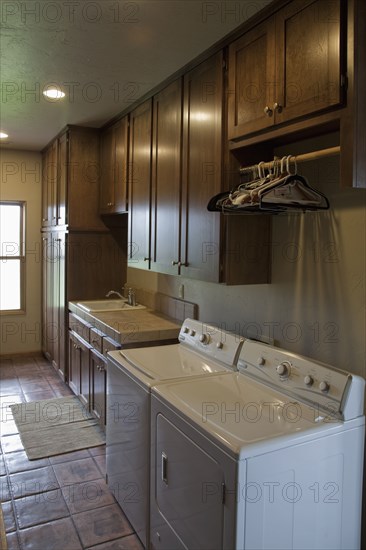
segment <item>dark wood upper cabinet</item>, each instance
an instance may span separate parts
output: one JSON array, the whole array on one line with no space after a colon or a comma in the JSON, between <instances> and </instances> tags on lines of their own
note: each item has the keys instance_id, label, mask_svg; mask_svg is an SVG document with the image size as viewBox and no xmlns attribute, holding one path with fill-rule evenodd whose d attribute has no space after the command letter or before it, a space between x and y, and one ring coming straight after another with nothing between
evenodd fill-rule
<instances>
[{"instance_id":1,"label":"dark wood upper cabinet","mask_svg":"<svg viewBox=\"0 0 366 550\"><path fill-rule=\"evenodd\" d=\"M227 221L223 215L207 211L207 204L211 197L226 188L224 177L224 134L226 117L224 98L224 75L223 52L220 51L186 74L183 79L177 79L153 97L153 114L150 101L145 102L131 113L130 124L130 154L129 263L130 267L149 268L159 272L189 277L207 281L231 284L262 283L269 281L269 261L268 248L270 223L268 218ZM248 260L248 254L241 262L237 255L243 254L253 246L265 251L259 260ZM236 252L239 246L244 249L240 252Z\"/></svg>"},{"instance_id":2,"label":"dark wood upper cabinet","mask_svg":"<svg viewBox=\"0 0 366 550\"><path fill-rule=\"evenodd\" d=\"M127 212L127 181L128 159L128 117L124 117L115 124L104 131L101 136L101 161L100 206L100 210L101 214L111 214Z\"/></svg>"},{"instance_id":3,"label":"dark wood upper cabinet","mask_svg":"<svg viewBox=\"0 0 366 550\"><path fill-rule=\"evenodd\" d=\"M273 125L273 118L265 114L264 109L272 107L276 75L274 55L275 47L275 35L272 21L265 21L231 44L229 48L229 83L227 92L229 109L229 139L264 129Z\"/></svg>"},{"instance_id":4,"label":"dark wood upper cabinet","mask_svg":"<svg viewBox=\"0 0 366 550\"><path fill-rule=\"evenodd\" d=\"M224 282L228 284L268 283L270 279L269 267L270 263L268 242L270 238L270 219L264 216L259 219L244 216L230 217L207 211L207 203L215 195L228 188L224 167L227 152L224 148L227 143L225 138L226 112L224 97L224 63L223 52L219 52L199 65L185 76L184 83L182 201L181 257L179 273L184 276L212 282ZM253 248L259 252L253 256Z\"/></svg>"},{"instance_id":5,"label":"dark wood upper cabinet","mask_svg":"<svg viewBox=\"0 0 366 550\"><path fill-rule=\"evenodd\" d=\"M150 263L150 241L151 219L150 211L151 207L151 170L152 148L152 100L147 100L130 113L130 136L129 159L129 205L129 236L128 240L129 254L129 266L148 270Z\"/></svg>"},{"instance_id":6,"label":"dark wood upper cabinet","mask_svg":"<svg viewBox=\"0 0 366 550\"><path fill-rule=\"evenodd\" d=\"M181 159L182 137L182 82L179 78L153 98L153 144L152 167L152 221L151 244L151 269L164 273L178 274L180 255L181 187Z\"/></svg>"},{"instance_id":7,"label":"dark wood upper cabinet","mask_svg":"<svg viewBox=\"0 0 366 550\"><path fill-rule=\"evenodd\" d=\"M278 84L274 99L273 108L276 124L340 105L342 101L341 79L342 75L341 57L341 5L340 0L306 0L301 2L293 2L278 12L276 19L276 77Z\"/></svg>"},{"instance_id":8,"label":"dark wood upper cabinet","mask_svg":"<svg viewBox=\"0 0 366 550\"><path fill-rule=\"evenodd\" d=\"M69 126L59 137L54 140L44 153L43 157L42 222L43 227L68 225L68 230L88 230L103 229L104 227L99 215L99 131L91 129L73 126Z\"/></svg>"},{"instance_id":9,"label":"dark wood upper cabinet","mask_svg":"<svg viewBox=\"0 0 366 550\"><path fill-rule=\"evenodd\" d=\"M345 76L342 72L343 50L343 13L340 0L306 0L291 2L265 21L248 32L229 46L229 104L228 135L229 139L238 139L271 126L314 114L337 107L344 101Z\"/></svg>"},{"instance_id":10,"label":"dark wood upper cabinet","mask_svg":"<svg viewBox=\"0 0 366 550\"><path fill-rule=\"evenodd\" d=\"M100 154L100 163L101 167L100 170L101 177L100 184L100 213L108 213L113 210L114 200L115 178L115 132L113 127L109 127L101 133Z\"/></svg>"},{"instance_id":11,"label":"dark wood upper cabinet","mask_svg":"<svg viewBox=\"0 0 366 550\"><path fill-rule=\"evenodd\" d=\"M69 163L68 154L68 135L66 131L58 140L58 171L57 190L56 213L56 225L66 225L67 192L68 176L68 167Z\"/></svg>"},{"instance_id":12,"label":"dark wood upper cabinet","mask_svg":"<svg viewBox=\"0 0 366 550\"><path fill-rule=\"evenodd\" d=\"M187 276L209 281L218 281L220 277L220 215L207 211L207 204L210 198L221 191L222 182L223 114L223 55L220 51L184 76L183 177L181 274Z\"/></svg>"},{"instance_id":13,"label":"dark wood upper cabinet","mask_svg":"<svg viewBox=\"0 0 366 550\"><path fill-rule=\"evenodd\" d=\"M56 139L43 153L42 164L42 227L49 227L57 224L57 195L58 173L58 144Z\"/></svg>"}]
</instances>

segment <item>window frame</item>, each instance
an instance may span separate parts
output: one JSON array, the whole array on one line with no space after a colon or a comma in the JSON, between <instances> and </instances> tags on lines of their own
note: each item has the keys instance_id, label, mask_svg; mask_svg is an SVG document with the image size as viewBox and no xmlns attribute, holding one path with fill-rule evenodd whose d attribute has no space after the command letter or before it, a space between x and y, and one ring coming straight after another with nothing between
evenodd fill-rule
<instances>
[{"instance_id":1,"label":"window frame","mask_svg":"<svg viewBox=\"0 0 366 550\"><path fill-rule=\"evenodd\" d=\"M25 246L26 238L26 201L18 200L6 200L0 199L0 206L12 205L19 206L21 210L20 215L20 255L16 256L3 256L0 249L0 262L17 260L20 261L20 309L0 309L0 316L5 315L17 315L26 313L26 244Z\"/></svg>"}]
</instances>

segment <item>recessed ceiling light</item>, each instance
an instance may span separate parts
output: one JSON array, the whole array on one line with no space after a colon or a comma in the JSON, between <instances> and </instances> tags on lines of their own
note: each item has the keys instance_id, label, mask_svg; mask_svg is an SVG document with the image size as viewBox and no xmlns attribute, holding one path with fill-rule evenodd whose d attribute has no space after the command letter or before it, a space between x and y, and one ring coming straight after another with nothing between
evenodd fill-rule
<instances>
[{"instance_id":1,"label":"recessed ceiling light","mask_svg":"<svg viewBox=\"0 0 366 550\"><path fill-rule=\"evenodd\" d=\"M4 133L5 132L0 132L0 139L4 139L8 138L8 134Z\"/></svg>"},{"instance_id":2,"label":"recessed ceiling light","mask_svg":"<svg viewBox=\"0 0 366 550\"><path fill-rule=\"evenodd\" d=\"M65 97L65 93L60 90L61 89L54 88L50 88L48 89L43 91L43 95L44 95L48 98L56 100L61 99L64 97Z\"/></svg>"}]
</instances>

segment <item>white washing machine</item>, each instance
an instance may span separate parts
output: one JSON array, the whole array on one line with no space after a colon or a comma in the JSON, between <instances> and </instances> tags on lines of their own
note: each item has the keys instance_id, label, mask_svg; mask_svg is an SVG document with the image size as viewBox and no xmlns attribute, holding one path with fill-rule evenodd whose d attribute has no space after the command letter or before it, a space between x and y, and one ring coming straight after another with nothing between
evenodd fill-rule
<instances>
[{"instance_id":1,"label":"white washing machine","mask_svg":"<svg viewBox=\"0 0 366 550\"><path fill-rule=\"evenodd\" d=\"M116 351L108 353L107 378L107 406L106 451L107 480L109 486L145 547L149 547L149 524L150 424L150 393L153 386L166 380L187 378L193 379L226 373L231 374L236 367L243 340L226 332L198 321L186 319L181 327L178 344Z\"/></svg>"},{"instance_id":2,"label":"white washing machine","mask_svg":"<svg viewBox=\"0 0 366 550\"><path fill-rule=\"evenodd\" d=\"M317 549L347 550L360 548L362 476L365 420L363 414L364 382L361 378L300 356L253 341L244 341L236 373L191 381L172 381L152 388L151 527L151 548L168 550L261 549Z\"/></svg>"}]
</instances>

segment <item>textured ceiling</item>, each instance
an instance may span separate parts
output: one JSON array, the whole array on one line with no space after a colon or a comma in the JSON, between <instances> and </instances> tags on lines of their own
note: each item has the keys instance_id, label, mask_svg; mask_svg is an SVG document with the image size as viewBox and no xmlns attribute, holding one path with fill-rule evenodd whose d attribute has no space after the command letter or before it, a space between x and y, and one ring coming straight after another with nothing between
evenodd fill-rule
<instances>
[{"instance_id":1,"label":"textured ceiling","mask_svg":"<svg viewBox=\"0 0 366 550\"><path fill-rule=\"evenodd\" d=\"M67 123L98 127L126 108L151 89L231 31L267 4L269 0L202 1L198 0L141 0L133 1L99 0L51 1L45 0L20 2L3 0L0 4L1 16L0 71L1 83L0 130L9 134L9 138L1 143L3 147L33 150L41 150ZM53 101L45 99L41 91L54 84L68 94L63 101Z\"/></svg>"}]
</instances>

